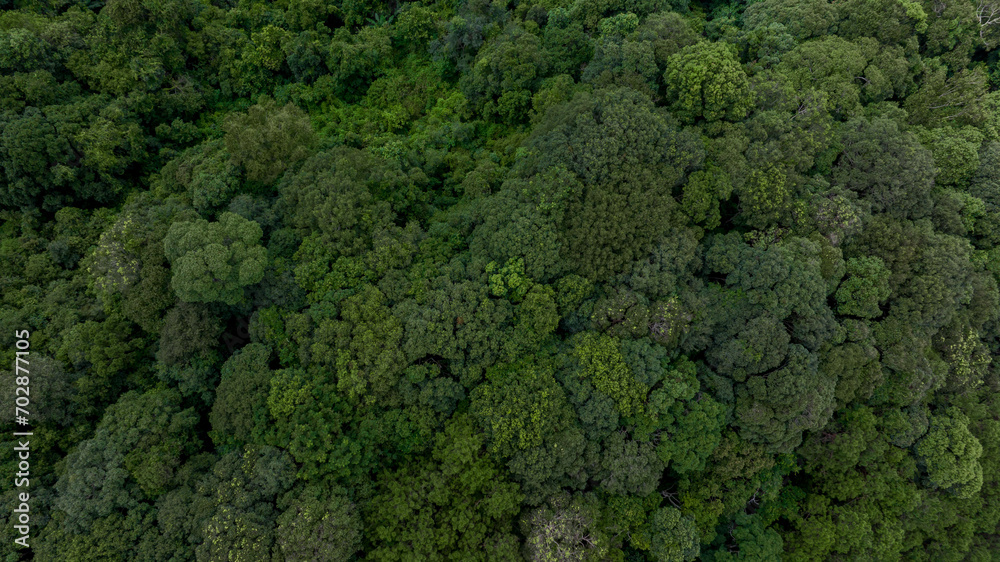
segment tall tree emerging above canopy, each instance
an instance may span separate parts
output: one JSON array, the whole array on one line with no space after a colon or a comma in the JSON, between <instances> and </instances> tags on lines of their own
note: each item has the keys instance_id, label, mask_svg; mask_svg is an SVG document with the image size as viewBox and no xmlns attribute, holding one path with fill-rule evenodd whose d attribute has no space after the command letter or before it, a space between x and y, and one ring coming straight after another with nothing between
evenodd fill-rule
<instances>
[{"instance_id":1,"label":"tall tree emerging above canopy","mask_svg":"<svg viewBox=\"0 0 1000 562\"><path fill-rule=\"evenodd\" d=\"M308 159L297 173L287 175L280 182L281 199L279 207L286 215L286 223L306 233L321 233L323 244L335 254L354 255L370 245L374 232L388 227L394 218L389 204L384 201L376 201L371 189L395 182L394 169L366 152L345 147L337 147L329 151L321 152Z\"/></svg>"},{"instance_id":2,"label":"tall tree emerging above canopy","mask_svg":"<svg viewBox=\"0 0 1000 562\"><path fill-rule=\"evenodd\" d=\"M233 163L244 168L248 179L265 183L271 183L290 166L308 156L316 140L307 115L299 108L291 104L280 107L271 99L251 107L246 114L230 114L224 124L226 149L230 152Z\"/></svg>"},{"instance_id":3,"label":"tall tree emerging above canopy","mask_svg":"<svg viewBox=\"0 0 1000 562\"><path fill-rule=\"evenodd\" d=\"M916 445L916 452L926 468L928 482L932 487L941 488L961 498L970 498L978 492L982 485L982 468L979 461L983 451L981 443L968 430L968 416L952 408L944 415L932 416L929 431Z\"/></svg>"},{"instance_id":4,"label":"tall tree emerging above canopy","mask_svg":"<svg viewBox=\"0 0 1000 562\"><path fill-rule=\"evenodd\" d=\"M528 200L523 203L548 210L559 236L561 257L570 270L594 280L604 280L622 272L627 264L649 252L671 224L682 219L673 193L682 183L687 173L701 164L705 153L703 143L693 132L680 129L673 117L634 90L622 89L579 94L572 100L550 109L525 144L526 157L517 164L515 173L527 183ZM521 184L510 183L506 189L518 188Z\"/></svg>"},{"instance_id":5,"label":"tall tree emerging above canopy","mask_svg":"<svg viewBox=\"0 0 1000 562\"><path fill-rule=\"evenodd\" d=\"M684 48L668 59L664 79L673 112L686 122L692 122L700 118L710 121L722 119L737 121L745 117L753 103L753 95L746 75L733 51L724 43L701 42Z\"/></svg>"},{"instance_id":6,"label":"tall tree emerging above canopy","mask_svg":"<svg viewBox=\"0 0 1000 562\"><path fill-rule=\"evenodd\" d=\"M847 122L843 127L841 135L843 150L834 167L832 177L835 184L858 192L873 203L873 210L889 213L894 216L918 218L925 215L930 206L929 194L937 172L931 152L922 146L914 134L901 128L898 123L888 118L879 117L872 120L856 119Z\"/></svg>"},{"instance_id":7,"label":"tall tree emerging above canopy","mask_svg":"<svg viewBox=\"0 0 1000 562\"><path fill-rule=\"evenodd\" d=\"M232 213L222 213L218 222L211 222L201 219L192 222L184 221L172 224L164 241L164 251L173 268L174 273L171 283L179 298L189 302L222 302L232 305L237 304L243 297L243 288L262 281L266 261L266 251L259 245L262 234L259 224Z\"/></svg>"}]
</instances>

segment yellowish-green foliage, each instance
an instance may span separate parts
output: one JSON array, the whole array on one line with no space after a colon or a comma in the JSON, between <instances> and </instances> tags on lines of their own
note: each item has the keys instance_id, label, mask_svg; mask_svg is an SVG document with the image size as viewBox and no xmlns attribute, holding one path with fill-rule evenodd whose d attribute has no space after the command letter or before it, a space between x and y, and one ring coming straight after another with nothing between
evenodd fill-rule
<instances>
[{"instance_id":1,"label":"yellowish-green foliage","mask_svg":"<svg viewBox=\"0 0 1000 562\"><path fill-rule=\"evenodd\" d=\"M500 297L506 297L513 302L520 302L531 287L531 280L525 277L523 258L511 258L504 267L499 267L494 261L486 265L486 272L489 276L489 284L492 295Z\"/></svg>"},{"instance_id":2,"label":"yellowish-green foliage","mask_svg":"<svg viewBox=\"0 0 1000 562\"><path fill-rule=\"evenodd\" d=\"M343 334L350 330L350 340L339 339L336 362L337 388L353 399L363 399L370 404L388 391L403 367L398 344L403 332L401 323L386 306L384 294L374 287L366 286L357 294L344 301L342 316L345 322L336 329Z\"/></svg>"},{"instance_id":3,"label":"yellowish-green foliage","mask_svg":"<svg viewBox=\"0 0 1000 562\"><path fill-rule=\"evenodd\" d=\"M935 178L936 183L942 185L950 185L965 186L970 178L977 170L980 164L979 151L985 139L985 135L976 128L971 126L959 127L949 127L919 130L918 137L923 145L931 150L938 168L938 173Z\"/></svg>"},{"instance_id":4,"label":"yellowish-green foliage","mask_svg":"<svg viewBox=\"0 0 1000 562\"><path fill-rule=\"evenodd\" d=\"M789 193L786 173L779 167L772 164L762 170L754 170L750 175L743 189L739 192L742 211L746 217L747 223L758 228L774 224L781 216L782 212L786 209Z\"/></svg>"},{"instance_id":5,"label":"yellowish-green foliage","mask_svg":"<svg viewBox=\"0 0 1000 562\"><path fill-rule=\"evenodd\" d=\"M290 33L282 28L272 25L268 25L250 35L253 48L244 54L244 58L248 63L258 65L271 71L278 71L285 58L281 46L288 41Z\"/></svg>"},{"instance_id":6,"label":"yellowish-green foliage","mask_svg":"<svg viewBox=\"0 0 1000 562\"><path fill-rule=\"evenodd\" d=\"M743 118L753 105L753 94L746 75L739 63L738 59L726 43L701 42L684 48L668 59L664 79L669 99L676 114L686 121L693 122L700 118L710 121L725 119L735 121Z\"/></svg>"},{"instance_id":7,"label":"yellowish-green foliage","mask_svg":"<svg viewBox=\"0 0 1000 562\"><path fill-rule=\"evenodd\" d=\"M952 375L957 387L963 390L973 390L978 388L984 383L984 376L992 361L992 357L983 343L978 332L970 328L959 335L957 339L946 346L944 350L944 354L949 363Z\"/></svg>"},{"instance_id":8,"label":"yellowish-green foliage","mask_svg":"<svg viewBox=\"0 0 1000 562\"><path fill-rule=\"evenodd\" d=\"M980 442L968 429L969 418L956 408L951 408L943 415L933 415L928 433L916 444L915 450L925 465L929 482L931 486L945 490L960 498L969 498L974 496L983 485L983 471L979 460L984 450Z\"/></svg>"},{"instance_id":9,"label":"yellowish-green foliage","mask_svg":"<svg viewBox=\"0 0 1000 562\"><path fill-rule=\"evenodd\" d=\"M303 373L298 371L290 370L283 370L274 374L270 381L270 388L267 398L268 411L273 419L287 419L295 411L296 407L307 403L311 397L310 387Z\"/></svg>"},{"instance_id":10,"label":"yellowish-green foliage","mask_svg":"<svg viewBox=\"0 0 1000 562\"><path fill-rule=\"evenodd\" d=\"M637 415L643 412L647 388L637 380L624 360L618 340L609 336L586 333L577 342L574 350L580 365L580 376L589 379L597 390L605 394L613 399L622 415L627 416Z\"/></svg>"},{"instance_id":11,"label":"yellowish-green foliage","mask_svg":"<svg viewBox=\"0 0 1000 562\"><path fill-rule=\"evenodd\" d=\"M489 449L502 456L506 456L541 445L544 439L566 425L566 394L554 379L551 365L537 364L530 361L521 361L513 364L497 367L487 373L488 382L477 387L470 395L472 402L469 410L490 437Z\"/></svg>"}]
</instances>

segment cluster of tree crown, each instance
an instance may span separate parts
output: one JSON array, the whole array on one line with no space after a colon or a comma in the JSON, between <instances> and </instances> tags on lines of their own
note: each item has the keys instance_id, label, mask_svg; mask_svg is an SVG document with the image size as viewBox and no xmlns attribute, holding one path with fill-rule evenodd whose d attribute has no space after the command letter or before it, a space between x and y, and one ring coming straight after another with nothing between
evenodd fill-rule
<instances>
[{"instance_id":1,"label":"cluster of tree crown","mask_svg":"<svg viewBox=\"0 0 1000 562\"><path fill-rule=\"evenodd\" d=\"M1000 0L707 0L0 0L0 365L13 365L15 329L31 331L31 550L13 545L14 480L0 477L0 560L14 561L640 561L989 560L1000 551L1000 368L990 359L1000 351L1000 59ZM13 414L0 424L0 475L14 474ZM13 404L14 375L2 371L0 393Z\"/></svg>"}]
</instances>

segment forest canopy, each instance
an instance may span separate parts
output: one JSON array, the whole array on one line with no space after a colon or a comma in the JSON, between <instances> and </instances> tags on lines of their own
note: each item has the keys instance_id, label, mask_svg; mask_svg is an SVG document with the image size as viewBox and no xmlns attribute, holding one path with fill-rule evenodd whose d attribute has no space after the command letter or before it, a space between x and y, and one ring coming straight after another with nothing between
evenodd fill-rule
<instances>
[{"instance_id":1,"label":"forest canopy","mask_svg":"<svg viewBox=\"0 0 1000 562\"><path fill-rule=\"evenodd\" d=\"M361 561L958 561L995 559L1000 549L1000 258L1000 2L987 0L0 0L0 389L9 413L30 386L30 427L2 418L0 561ZM30 431L30 483L17 484L18 462L18 431ZM18 544L18 508L30 491L30 538Z\"/></svg>"}]
</instances>

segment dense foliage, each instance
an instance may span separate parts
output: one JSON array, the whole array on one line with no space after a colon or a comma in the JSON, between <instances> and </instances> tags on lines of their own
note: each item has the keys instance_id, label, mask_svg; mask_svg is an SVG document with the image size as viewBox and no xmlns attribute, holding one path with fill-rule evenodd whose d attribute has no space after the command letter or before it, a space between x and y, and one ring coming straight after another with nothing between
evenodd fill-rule
<instances>
[{"instance_id":1,"label":"dense foliage","mask_svg":"<svg viewBox=\"0 0 1000 562\"><path fill-rule=\"evenodd\" d=\"M0 0L0 365L14 365L15 331L31 331L31 549L16 546L13 417L2 417L0 560L9 561L385 561L434 560L626 561L991 560L1000 552L1000 336L1000 8L996 0L418 0ZM14 404L14 372L0 372L4 404Z\"/></svg>"}]
</instances>

